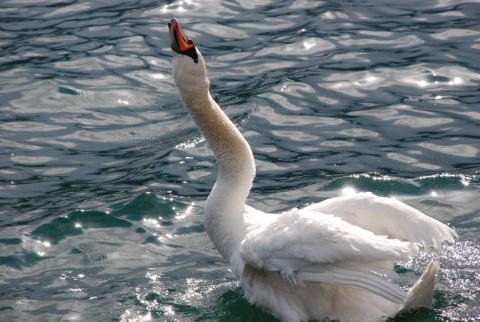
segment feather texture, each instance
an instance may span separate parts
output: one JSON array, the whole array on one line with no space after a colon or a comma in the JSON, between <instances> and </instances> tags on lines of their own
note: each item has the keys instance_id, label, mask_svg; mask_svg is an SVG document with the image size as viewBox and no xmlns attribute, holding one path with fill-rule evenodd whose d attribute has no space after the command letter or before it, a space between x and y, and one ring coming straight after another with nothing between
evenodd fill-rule
<instances>
[{"instance_id":1,"label":"feather texture","mask_svg":"<svg viewBox=\"0 0 480 322\"><path fill-rule=\"evenodd\" d=\"M453 229L426 215L414 208L393 198L380 197L368 192L333 198L306 207L305 210L320 212L326 212L340 218L349 223L370 231L378 235L385 235L389 237L411 242L420 245L424 251L439 250L443 241L453 243L455 238L459 236Z\"/></svg>"}]
</instances>

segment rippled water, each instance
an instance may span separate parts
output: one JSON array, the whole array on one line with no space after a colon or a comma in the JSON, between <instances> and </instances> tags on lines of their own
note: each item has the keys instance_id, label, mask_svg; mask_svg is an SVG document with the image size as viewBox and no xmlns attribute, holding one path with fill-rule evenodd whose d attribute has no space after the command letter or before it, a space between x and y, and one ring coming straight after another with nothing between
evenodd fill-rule
<instances>
[{"instance_id":1,"label":"rippled water","mask_svg":"<svg viewBox=\"0 0 480 322\"><path fill-rule=\"evenodd\" d=\"M179 100L171 75L171 55L166 24L174 16L207 57L212 94L251 143L259 169L249 203L265 211L278 211L338 195L347 188L396 197L455 227L460 236L459 242L444 249L434 307L407 318L411 321L480 321L480 140L480 62L480 4L466 1L251 1L52 1L9 1L0 2L0 320L4 321L136 321L152 319L177 321L274 321L272 317L248 304L227 265L210 243L202 225L202 206L215 180L215 160ZM428 258L421 256L412 262L399 264L400 284L406 288L419 276Z\"/></svg>"}]
</instances>

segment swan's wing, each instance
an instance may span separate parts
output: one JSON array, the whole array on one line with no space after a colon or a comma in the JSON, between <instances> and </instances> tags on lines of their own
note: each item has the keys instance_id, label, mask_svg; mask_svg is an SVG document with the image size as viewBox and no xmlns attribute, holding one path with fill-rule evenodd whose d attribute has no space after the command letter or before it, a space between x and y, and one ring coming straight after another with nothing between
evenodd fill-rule
<instances>
[{"instance_id":1,"label":"swan's wing","mask_svg":"<svg viewBox=\"0 0 480 322\"><path fill-rule=\"evenodd\" d=\"M276 219L249 232L241 243L240 252L245 263L254 267L259 270L270 271L276 271L296 285L306 281L340 285L357 288L374 293L394 302L401 303L405 298L405 293L395 285L386 281L378 271L372 268L377 263L387 262L393 266L393 261L406 260L418 252L418 247L411 243L376 235L359 227L354 226L337 217L310 211L295 209L289 212L278 215Z\"/></svg>"},{"instance_id":2,"label":"swan's wing","mask_svg":"<svg viewBox=\"0 0 480 322\"><path fill-rule=\"evenodd\" d=\"M304 210L294 209L279 215L273 220L261 225L247 233L241 245L242 256L253 266L269 270L282 270L293 271L304 266L309 266L313 263L332 263L353 260L361 262L370 262L390 260L405 260L418 252L418 248L410 243L377 235L360 227L355 226L335 216ZM293 265L289 270L288 265Z\"/></svg>"},{"instance_id":3,"label":"swan's wing","mask_svg":"<svg viewBox=\"0 0 480 322\"><path fill-rule=\"evenodd\" d=\"M307 206L305 210L331 214L342 219L351 224L361 227L378 235L385 235L389 237L411 242L421 245L426 252L432 249L440 249L442 242L448 242L452 243L458 235L452 228L395 199L375 196L371 193L359 193L354 195L332 198L319 203Z\"/></svg>"}]
</instances>

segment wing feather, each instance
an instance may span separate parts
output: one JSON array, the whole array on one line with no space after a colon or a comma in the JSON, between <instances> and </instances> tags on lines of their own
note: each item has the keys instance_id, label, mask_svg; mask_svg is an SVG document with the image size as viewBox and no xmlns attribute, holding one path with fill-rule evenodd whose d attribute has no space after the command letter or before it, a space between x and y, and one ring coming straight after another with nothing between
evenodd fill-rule
<instances>
[{"instance_id":1,"label":"wing feather","mask_svg":"<svg viewBox=\"0 0 480 322\"><path fill-rule=\"evenodd\" d=\"M406 297L406 292L394 284L385 279L380 275L373 272L363 272L338 269L324 269L320 271L310 271L306 272L302 271L298 273L298 277L305 281L339 285L356 288L373 293L395 303L402 304Z\"/></svg>"},{"instance_id":2,"label":"wing feather","mask_svg":"<svg viewBox=\"0 0 480 322\"><path fill-rule=\"evenodd\" d=\"M453 243L458 236L454 230L446 225L424 214L418 210L397 200L391 198L379 197L369 192L352 195L332 198L319 203L308 206L304 208L305 210L331 214L342 219L350 224L361 227L378 235L385 235L389 237L412 242L421 246L425 251L438 250L443 242Z\"/></svg>"},{"instance_id":3,"label":"wing feather","mask_svg":"<svg viewBox=\"0 0 480 322\"><path fill-rule=\"evenodd\" d=\"M292 272L303 267L309 266L313 263L333 263L341 261L354 261L363 262L393 260L406 260L419 250L410 243L388 238L384 236L379 236L362 228L350 224L335 216L303 210L293 209L292 211L281 214L273 221L260 226L248 233L241 244L241 255L245 261L255 267L272 271L287 271Z\"/></svg>"}]
</instances>

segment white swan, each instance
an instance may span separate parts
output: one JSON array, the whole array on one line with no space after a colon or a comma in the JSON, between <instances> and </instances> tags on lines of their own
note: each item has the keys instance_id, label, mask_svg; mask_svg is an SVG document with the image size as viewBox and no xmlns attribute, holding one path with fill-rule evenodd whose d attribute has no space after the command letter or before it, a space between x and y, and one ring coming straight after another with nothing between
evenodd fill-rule
<instances>
[{"instance_id":1,"label":"white swan","mask_svg":"<svg viewBox=\"0 0 480 322\"><path fill-rule=\"evenodd\" d=\"M457 235L453 229L401 202L367 193L329 199L319 203L279 214L268 214L245 205L255 173L254 159L250 147L242 135L211 97L204 58L191 40L185 38L178 22L173 18L168 25L173 53L173 76L182 100L213 152L218 162L218 177L204 207L204 221L206 230L218 251L229 261L237 278L241 280L245 295L250 302L267 310L282 321L334 320L347 321L376 321L393 316L401 309L431 305L438 264L432 260L419 280L407 294L389 280L396 275L393 271L394 262L409 259L423 249L428 252L432 248L439 249L443 241L452 242Z\"/></svg>"}]
</instances>

